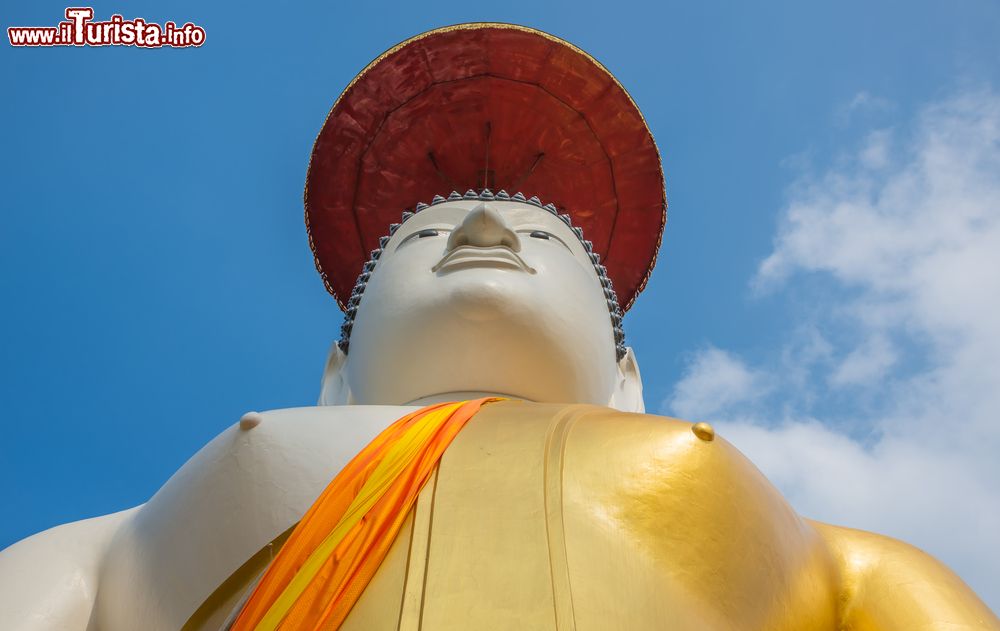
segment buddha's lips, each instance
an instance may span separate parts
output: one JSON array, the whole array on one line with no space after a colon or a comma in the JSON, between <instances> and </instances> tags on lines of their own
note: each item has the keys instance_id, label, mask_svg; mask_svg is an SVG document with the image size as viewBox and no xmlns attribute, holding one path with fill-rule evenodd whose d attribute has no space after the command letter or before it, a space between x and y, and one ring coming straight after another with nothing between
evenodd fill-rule
<instances>
[{"instance_id":1,"label":"buddha's lips","mask_svg":"<svg viewBox=\"0 0 1000 631\"><path fill-rule=\"evenodd\" d=\"M507 246L480 247L464 245L450 251L432 268L432 272L450 271L468 267L495 267L510 268L526 272L530 274L535 274L536 270L527 265L522 258Z\"/></svg>"}]
</instances>

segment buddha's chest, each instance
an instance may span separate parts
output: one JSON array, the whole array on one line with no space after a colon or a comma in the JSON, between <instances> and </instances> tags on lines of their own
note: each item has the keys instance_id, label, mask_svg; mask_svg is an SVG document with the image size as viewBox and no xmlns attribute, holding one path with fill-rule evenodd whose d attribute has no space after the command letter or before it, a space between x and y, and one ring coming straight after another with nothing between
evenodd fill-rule
<instances>
[{"instance_id":1,"label":"buddha's chest","mask_svg":"<svg viewBox=\"0 0 1000 631\"><path fill-rule=\"evenodd\" d=\"M764 480L737 480L716 457L721 445L699 444L687 429L624 423L614 431L580 410L554 414L540 406L504 416L499 405L472 422L449 449L381 567L342 627L347 630L412 629L832 629L834 607L827 560L815 547L809 532L782 502L776 502Z\"/></svg>"},{"instance_id":2,"label":"buddha's chest","mask_svg":"<svg viewBox=\"0 0 1000 631\"><path fill-rule=\"evenodd\" d=\"M832 629L837 596L833 564L818 535L797 516L757 469L723 439L704 441L694 436L688 423L649 415L627 414L604 408L504 402L486 406L464 429L444 455L435 478L428 484L382 565L347 619L345 629L759 629L776 630ZM278 534L288 530L344 464L386 424L408 410L386 408L326 410L310 408L267 413L261 426L251 431L229 429L193 458L120 530L103 565L97 615L102 629L218 629L282 542Z\"/></svg>"}]
</instances>

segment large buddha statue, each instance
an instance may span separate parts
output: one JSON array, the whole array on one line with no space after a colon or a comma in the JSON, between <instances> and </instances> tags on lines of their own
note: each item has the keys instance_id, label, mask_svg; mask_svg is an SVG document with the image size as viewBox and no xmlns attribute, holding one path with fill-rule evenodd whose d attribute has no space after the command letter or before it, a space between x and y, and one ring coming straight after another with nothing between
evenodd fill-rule
<instances>
[{"instance_id":1,"label":"large buddha statue","mask_svg":"<svg viewBox=\"0 0 1000 631\"><path fill-rule=\"evenodd\" d=\"M624 342L622 316L645 284L659 248L666 208L659 155L640 113L616 80L592 58L565 42L529 28L476 23L432 31L391 49L366 68L337 101L315 144L306 185L306 221L318 270L346 314L341 337L330 350L318 406L248 414L196 453L144 506L54 528L0 552L0 627L12 630L123 631L328 628L381 631L442 629L884 631L1000 629L1000 621L955 574L917 548L874 534L810 521L798 515L759 471L710 426L645 414L637 358ZM436 403L485 399L437 458L368 577L352 582L352 600L338 624L299 627L290 617L243 627L250 606L324 494L397 421Z\"/></svg>"}]
</instances>

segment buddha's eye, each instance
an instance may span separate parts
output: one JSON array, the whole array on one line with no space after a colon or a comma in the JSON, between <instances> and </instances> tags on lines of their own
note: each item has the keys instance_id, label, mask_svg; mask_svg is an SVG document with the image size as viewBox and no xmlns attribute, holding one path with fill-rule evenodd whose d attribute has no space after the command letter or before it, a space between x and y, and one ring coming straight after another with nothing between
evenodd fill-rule
<instances>
[{"instance_id":1,"label":"buddha's eye","mask_svg":"<svg viewBox=\"0 0 1000 631\"><path fill-rule=\"evenodd\" d=\"M541 231L532 231L529 236L533 238L548 240L550 236L547 232Z\"/></svg>"},{"instance_id":2,"label":"buddha's eye","mask_svg":"<svg viewBox=\"0 0 1000 631\"><path fill-rule=\"evenodd\" d=\"M417 237L420 238L431 237L436 236L439 234L438 230L432 229L424 229L417 232Z\"/></svg>"}]
</instances>

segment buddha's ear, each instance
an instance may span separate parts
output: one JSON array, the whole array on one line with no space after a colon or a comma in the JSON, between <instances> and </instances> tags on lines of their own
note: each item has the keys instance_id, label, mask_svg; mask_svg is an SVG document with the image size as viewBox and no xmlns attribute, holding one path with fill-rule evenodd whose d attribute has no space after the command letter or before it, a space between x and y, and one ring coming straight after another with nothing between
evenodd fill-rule
<instances>
[{"instance_id":1,"label":"buddha's ear","mask_svg":"<svg viewBox=\"0 0 1000 631\"><path fill-rule=\"evenodd\" d=\"M618 363L618 381L614 392L609 403L609 407L627 412L644 413L645 409L642 391L642 384L638 364L633 350L629 347L624 356Z\"/></svg>"},{"instance_id":2,"label":"buddha's ear","mask_svg":"<svg viewBox=\"0 0 1000 631\"><path fill-rule=\"evenodd\" d=\"M321 390L318 405L322 406L350 404L352 398L346 378L345 369L347 361L347 355L340 347L338 342L334 342L329 352L321 383Z\"/></svg>"}]
</instances>

